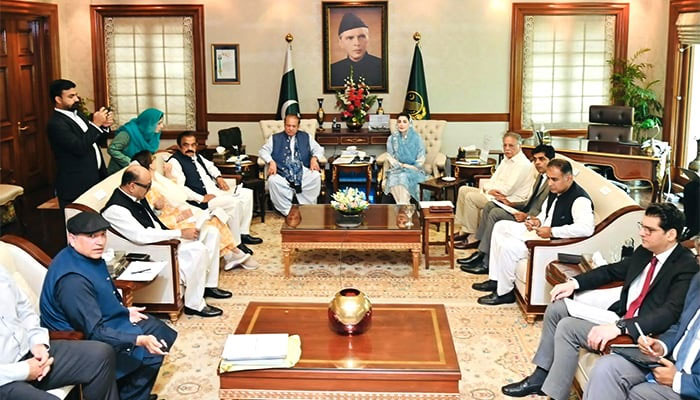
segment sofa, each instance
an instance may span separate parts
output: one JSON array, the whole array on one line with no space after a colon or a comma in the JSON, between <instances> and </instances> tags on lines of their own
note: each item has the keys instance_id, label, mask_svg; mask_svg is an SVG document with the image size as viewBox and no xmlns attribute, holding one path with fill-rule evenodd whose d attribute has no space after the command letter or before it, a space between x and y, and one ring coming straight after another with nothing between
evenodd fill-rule
<instances>
[{"instance_id":1,"label":"sofa","mask_svg":"<svg viewBox=\"0 0 700 400\"><path fill-rule=\"evenodd\" d=\"M580 163L560 155L556 157L566 159L572 164L576 182L586 190L593 202L595 229L591 236L583 238L527 240L528 256L518 263L516 270L515 292L517 301L528 323L534 323L536 317L543 314L546 307L550 302L550 291L552 287L546 281L546 266L557 258L558 253L578 254L600 252L607 259L618 257L623 243L628 239L633 239L636 244L640 243L637 222L641 221L644 211L630 196L591 169Z\"/></svg>"},{"instance_id":2,"label":"sofa","mask_svg":"<svg viewBox=\"0 0 700 400\"><path fill-rule=\"evenodd\" d=\"M41 291L46 273L46 269L52 260L40 249L25 239L11 235L5 235L0 238L0 263L11 275L19 287L27 296L34 306L37 313L40 313L39 304L39 300ZM74 388L72 385L62 387L47 391L60 399L65 399Z\"/></svg>"},{"instance_id":3,"label":"sofa","mask_svg":"<svg viewBox=\"0 0 700 400\"><path fill-rule=\"evenodd\" d=\"M172 321L177 320L184 306L183 290L180 279L177 257L177 248L180 242L179 240L169 240L146 244L136 244L110 227L107 232L107 248L129 252L150 254L152 260L165 261L167 264L152 283L140 289L133 294L134 305L146 307L146 312L167 314ZM65 221L82 211L100 212L114 191L120 184L124 168L106 178L81 195L72 203L65 206ZM180 191L179 187L173 183L174 187L173 191ZM162 166L162 157L156 158Z\"/></svg>"}]
</instances>

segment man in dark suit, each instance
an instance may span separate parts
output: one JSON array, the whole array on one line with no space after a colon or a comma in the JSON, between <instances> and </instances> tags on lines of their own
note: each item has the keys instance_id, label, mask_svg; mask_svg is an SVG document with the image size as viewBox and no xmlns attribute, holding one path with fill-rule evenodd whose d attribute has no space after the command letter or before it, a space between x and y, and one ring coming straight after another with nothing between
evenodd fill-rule
<instances>
[{"instance_id":1,"label":"man in dark suit","mask_svg":"<svg viewBox=\"0 0 700 400\"><path fill-rule=\"evenodd\" d=\"M49 90L51 98L54 103L54 112L50 118L47 127L48 138L55 157L57 169L56 184L56 192L61 208L75 200L83 193L107 176L105 163L97 143L113 122L111 112L103 107L92 115L92 122L88 120L78 112L80 99L77 94L75 83L68 80L60 79L51 83Z\"/></svg>"},{"instance_id":2,"label":"man in dark suit","mask_svg":"<svg viewBox=\"0 0 700 400\"><path fill-rule=\"evenodd\" d=\"M666 331L680 316L690 281L699 269L691 252L678 244L679 235L684 225L684 215L674 205L667 203L654 203L647 208L640 226L641 245L631 256L613 264L599 267L554 287L551 292L553 303L548 306L544 316L543 330L538 348L533 360L537 367L533 373L521 381L503 386L502 393L514 397L522 397L533 394L547 395L556 400L568 398L577 363L579 348L583 347L591 351L602 350L610 340L622 334L627 334L635 338L639 335L634 326L635 321L646 334L656 334ZM622 317L614 323L598 325L587 320L571 317L563 300L576 291L591 290L608 283L625 280L619 300L608 309Z\"/></svg>"},{"instance_id":3,"label":"man in dark suit","mask_svg":"<svg viewBox=\"0 0 700 400\"><path fill-rule=\"evenodd\" d=\"M533 165L538 174L531 191L531 195L526 202L514 203L505 198L501 202L519 211L514 215L492 202L487 203L483 210L476 234L478 250L468 257L457 259L462 271L477 274L487 274L489 263L488 257L490 249L492 231L496 222L504 220L523 222L529 216L533 217L538 215L544 202L548 198L549 188L547 181L546 170L548 162L555 157L555 150L551 145L539 144L533 151ZM479 283L473 285L481 285L482 289L473 286L476 290L491 291L495 290L496 281L489 280L490 284L485 286Z\"/></svg>"}]
</instances>

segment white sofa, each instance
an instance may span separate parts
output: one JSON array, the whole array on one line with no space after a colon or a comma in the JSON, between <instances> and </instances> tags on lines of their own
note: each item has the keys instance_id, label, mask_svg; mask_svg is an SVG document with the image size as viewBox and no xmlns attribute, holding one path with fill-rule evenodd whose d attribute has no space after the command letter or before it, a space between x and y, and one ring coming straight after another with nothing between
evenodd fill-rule
<instances>
[{"instance_id":1,"label":"white sofa","mask_svg":"<svg viewBox=\"0 0 700 400\"><path fill-rule=\"evenodd\" d=\"M591 169L580 163L557 154L557 158L563 158L571 162L575 176L575 181L586 190L593 201L595 230L592 236L584 238L546 240L530 240L526 242L528 249L528 257L520 262L516 269L515 293L517 301L523 312L528 323L533 323L537 315L542 315L550 300L549 292L551 287L546 280L546 266L557 258L558 253L578 254L600 252L607 260L614 254L618 255L625 240L632 238L636 244L640 243L637 222L641 221L644 211L631 197Z\"/></svg>"},{"instance_id":2,"label":"white sofa","mask_svg":"<svg viewBox=\"0 0 700 400\"><path fill-rule=\"evenodd\" d=\"M134 305L145 306L147 311L151 313L166 313L173 322L177 319L184 306L183 291L180 281L178 263L176 255L179 240L170 240L141 245L133 242L123 236L111 227L107 233L107 242L106 247L129 252L150 254L152 260L165 261L167 264L153 282L135 292L133 297ZM100 212L120 183L124 168L106 178L91 188L72 203L67 205L65 209L65 221L82 211Z\"/></svg>"},{"instance_id":3,"label":"white sofa","mask_svg":"<svg viewBox=\"0 0 700 400\"><path fill-rule=\"evenodd\" d=\"M46 273L46 269L52 260L40 249L24 239L11 235L6 235L1 238L0 245L0 263L12 276L19 287L27 296L34 306L37 313L39 313L39 300L41 291ZM71 385L47 391L60 399L65 399L75 386Z\"/></svg>"}]
</instances>

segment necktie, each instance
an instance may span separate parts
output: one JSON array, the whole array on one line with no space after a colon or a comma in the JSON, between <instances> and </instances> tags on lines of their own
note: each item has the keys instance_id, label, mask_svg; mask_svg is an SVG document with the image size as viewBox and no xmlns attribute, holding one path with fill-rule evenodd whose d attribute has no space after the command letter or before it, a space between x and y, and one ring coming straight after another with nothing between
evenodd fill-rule
<instances>
[{"instance_id":1,"label":"necktie","mask_svg":"<svg viewBox=\"0 0 700 400\"><path fill-rule=\"evenodd\" d=\"M534 201L537 197L537 194L539 191L540 186L543 179L543 174L540 174L538 179L534 187L533 186L533 191L531 196L523 209L525 211L523 212L528 212L530 209Z\"/></svg>"},{"instance_id":2,"label":"necktie","mask_svg":"<svg viewBox=\"0 0 700 400\"><path fill-rule=\"evenodd\" d=\"M688 357L690 352L690 348L695 340L700 330L700 318L696 318L693 325L689 329L686 334L682 342L678 352L678 358L675 364L678 371L681 371Z\"/></svg>"},{"instance_id":3,"label":"necktie","mask_svg":"<svg viewBox=\"0 0 700 400\"><path fill-rule=\"evenodd\" d=\"M630 305L624 317L626 319L633 318L638 309L640 308L643 301L648 292L655 269L658 263L658 259L654 256L651 260L649 269L645 278L641 293L639 295Z\"/></svg>"}]
</instances>

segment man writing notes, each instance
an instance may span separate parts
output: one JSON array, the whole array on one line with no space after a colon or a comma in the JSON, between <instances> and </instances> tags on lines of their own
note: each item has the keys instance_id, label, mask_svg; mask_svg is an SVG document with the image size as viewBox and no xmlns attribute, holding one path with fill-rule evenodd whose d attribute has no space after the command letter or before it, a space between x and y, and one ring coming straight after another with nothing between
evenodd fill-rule
<instances>
[{"instance_id":1,"label":"man writing notes","mask_svg":"<svg viewBox=\"0 0 700 400\"><path fill-rule=\"evenodd\" d=\"M61 208L75 200L83 193L107 176L106 166L97 142L107 133L106 129L113 123L111 112L103 107L94 113L90 122L78 113L80 103L75 84L68 80L60 79L51 83L49 90L51 98L54 104L54 111L47 124L47 132L49 141L54 154L57 169L56 176L56 193Z\"/></svg>"},{"instance_id":2,"label":"man writing notes","mask_svg":"<svg viewBox=\"0 0 700 400\"><path fill-rule=\"evenodd\" d=\"M106 242L106 231L110 225L101 215L91 212L82 212L69 219L66 224L69 245L57 254L48 269L41 292L40 304L42 325L53 331L80 331L89 339L103 342L111 346L116 356L116 377L120 400L150 400L158 397L150 394L165 355L174 343L177 333L158 319L142 313L143 308L125 307L109 274L105 261L101 258Z\"/></svg>"},{"instance_id":3,"label":"man writing notes","mask_svg":"<svg viewBox=\"0 0 700 400\"><path fill-rule=\"evenodd\" d=\"M517 211L514 215L492 202L487 203L483 209L481 219L475 237L479 241L478 250L468 257L457 260L463 271L475 274L488 274L489 255L492 233L495 223L502 220L522 222L529 216L533 217L539 214L543 203L549 194L549 187L547 183L546 168L549 161L554 158L555 152L552 146L540 144L533 151L533 165L537 174L529 199L525 202L511 204Z\"/></svg>"},{"instance_id":4,"label":"man writing notes","mask_svg":"<svg viewBox=\"0 0 700 400\"><path fill-rule=\"evenodd\" d=\"M138 244L152 243L172 239L181 239L177 253L180 276L185 286L184 301L186 314L207 317L222 315L222 310L206 303L203 297L228 298L232 296L231 292L217 288L219 273L219 232L214 228L209 228L202 232L203 239L199 241L201 232L195 228L169 230L158 218L145 197L152 183L150 172L139 165L132 165L124 171L120 187L116 188L101 213L121 235Z\"/></svg>"},{"instance_id":5,"label":"man writing notes","mask_svg":"<svg viewBox=\"0 0 700 400\"><path fill-rule=\"evenodd\" d=\"M501 391L508 396L521 397L533 394L547 395L556 400L567 399L577 364L579 350L582 346L590 351L602 350L610 340L621 334L628 334L634 338L638 337L636 322L645 334L655 335L665 331L679 319L691 279L699 269L691 252L678 244L679 235L684 225L684 214L670 203L655 204L648 207L640 225L641 244L632 255L616 263L598 267L554 287L551 292L553 303L548 306L545 313L541 338L533 360L537 367L532 374L521 381L503 386ZM619 299L608 308L621 318L613 323L599 324L571 316L563 299L576 292L595 289L614 281L624 281Z\"/></svg>"},{"instance_id":6,"label":"man writing notes","mask_svg":"<svg viewBox=\"0 0 700 400\"><path fill-rule=\"evenodd\" d=\"M683 311L679 320L656 339L648 337L639 337L637 341L642 352L646 354L658 357L660 366L652 369L643 369L616 354L607 355L596 362L584 393L584 400L606 399L611 400L665 400L700 399L700 272L692 280L687 294Z\"/></svg>"},{"instance_id":7,"label":"man writing notes","mask_svg":"<svg viewBox=\"0 0 700 400\"><path fill-rule=\"evenodd\" d=\"M259 155L268 165L268 182L271 200L276 210L285 216L289 213L294 195L300 204L315 204L321 189L321 181L320 168L318 160L323 157L324 149L306 132L298 130L299 124L299 116L290 114L284 118L285 130L271 136L259 151Z\"/></svg>"},{"instance_id":8,"label":"man writing notes","mask_svg":"<svg viewBox=\"0 0 700 400\"><path fill-rule=\"evenodd\" d=\"M480 213L489 200L485 193L508 205L526 201L533 183L534 174L529 161L520 148L521 137L517 133L507 132L502 138L504 158L493 175L483 187L483 191L478 188L463 186L459 189L455 217L455 223L461 226L460 234L455 237L455 248L464 249L471 247L476 243L474 239L470 240L469 236L477 231Z\"/></svg>"},{"instance_id":9,"label":"man writing notes","mask_svg":"<svg viewBox=\"0 0 700 400\"><path fill-rule=\"evenodd\" d=\"M253 191L249 189L235 186L235 182L227 182L213 163L197 153L197 144L194 132L186 131L177 136L178 150L167 161L172 167L172 174L177 184L184 186L188 194L188 199L190 203L204 209L221 207L229 216L227 223L234 236L240 237L241 242L237 247L250 254L254 252L245 245L253 245L262 243L263 239L250 235L250 224L252 219L253 205Z\"/></svg>"},{"instance_id":10,"label":"man writing notes","mask_svg":"<svg viewBox=\"0 0 700 400\"><path fill-rule=\"evenodd\" d=\"M19 286L7 270L0 266L0 343L0 399L23 399L56 400L56 397L44 391L68 385L82 384L82 393L86 399L96 399L119 400L115 379L115 358L112 348L106 344L95 341L76 341L50 340L47 329L40 327L40 320L31 301Z\"/></svg>"},{"instance_id":11,"label":"man writing notes","mask_svg":"<svg viewBox=\"0 0 700 400\"><path fill-rule=\"evenodd\" d=\"M346 13L341 20L338 31L338 42L341 49L343 50L347 57L332 64L330 68L332 86L343 86L345 80L350 74L351 67L352 68L355 81L360 77L364 77L366 85L373 86L378 86L382 85L382 59L372 55L367 52L367 48L369 43L369 28L358 16L353 13Z\"/></svg>"},{"instance_id":12,"label":"man writing notes","mask_svg":"<svg viewBox=\"0 0 700 400\"><path fill-rule=\"evenodd\" d=\"M541 238L569 238L590 236L594 230L593 206L588 194L574 180L572 166L567 160L553 159L547 165L546 173L549 193L537 217L526 217L525 222L501 221L494 226L490 247L491 267L489 271L489 280L472 286L476 290L493 292L480 298L478 302L485 305L495 305L515 302L514 285L516 268L519 261L528 256L525 240Z\"/></svg>"}]
</instances>

